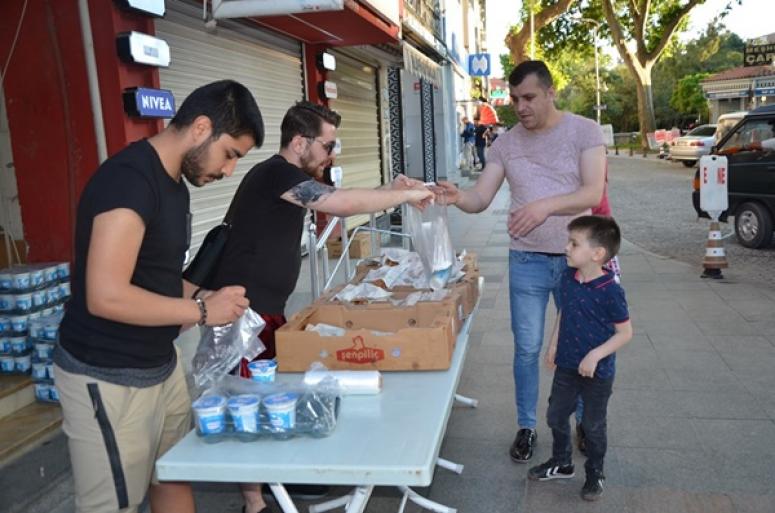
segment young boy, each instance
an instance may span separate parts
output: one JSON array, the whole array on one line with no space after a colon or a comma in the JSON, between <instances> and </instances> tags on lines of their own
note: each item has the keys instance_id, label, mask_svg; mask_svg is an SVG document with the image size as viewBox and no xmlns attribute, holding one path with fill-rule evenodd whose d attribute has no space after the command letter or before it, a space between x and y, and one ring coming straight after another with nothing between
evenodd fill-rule
<instances>
[{"instance_id":1,"label":"young boy","mask_svg":"<svg viewBox=\"0 0 775 513\"><path fill-rule=\"evenodd\" d=\"M568 479L574 476L569 417L576 408L578 395L582 397L584 405L582 424L586 437L586 480L581 492L582 498L590 501L599 499L603 492L603 464L607 446L606 413L615 373L615 351L632 339L632 328L623 289L616 282L613 275L603 269L603 264L615 255L619 248L621 237L619 228L613 219L597 216L583 216L573 220L568 226L569 241L566 247L566 257L570 269L562 276L558 317L553 330L545 360L550 368L556 366L546 419L553 435L553 455L548 461L529 470L528 477L532 480Z\"/></svg>"}]
</instances>

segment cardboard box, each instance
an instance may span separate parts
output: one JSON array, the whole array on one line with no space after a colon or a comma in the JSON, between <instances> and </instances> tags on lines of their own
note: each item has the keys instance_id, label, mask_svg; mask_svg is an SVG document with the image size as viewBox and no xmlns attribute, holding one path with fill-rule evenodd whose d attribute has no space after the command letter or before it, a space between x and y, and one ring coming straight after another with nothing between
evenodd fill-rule
<instances>
[{"instance_id":1,"label":"cardboard box","mask_svg":"<svg viewBox=\"0 0 775 513\"><path fill-rule=\"evenodd\" d=\"M276 344L278 368L283 372L302 372L307 370L312 363L318 361L330 369L398 371L421 370L443 370L449 368L456 338L454 323L455 314L451 308L437 303L419 303L413 307L395 309L389 304L366 304L356 309L334 304L314 304L293 316L289 322L276 331ZM324 323L343 327L347 330L344 336L332 337L322 336L316 332L304 331L307 324ZM372 330L394 333L391 335L375 335Z\"/></svg>"},{"instance_id":2,"label":"cardboard box","mask_svg":"<svg viewBox=\"0 0 775 513\"><path fill-rule=\"evenodd\" d=\"M480 274L479 272L477 255L474 253L469 253L463 258L465 277L458 282L447 286L448 288L455 293L460 295L463 309L463 319L467 318L473 310L478 300L479 294L479 287L478 283ZM355 275L351 282L355 284L363 282L369 271L379 266L373 263L363 262L357 266ZM390 290L395 293L398 292L406 293L419 290L409 286L397 286Z\"/></svg>"},{"instance_id":3,"label":"cardboard box","mask_svg":"<svg viewBox=\"0 0 775 513\"><path fill-rule=\"evenodd\" d=\"M364 233L360 232L355 235L350 245L349 254L350 258L360 259L365 258L371 255L371 238L369 233ZM336 239L329 239L326 244L328 248L330 258L339 258L342 254L342 241L340 237Z\"/></svg>"},{"instance_id":4,"label":"cardboard box","mask_svg":"<svg viewBox=\"0 0 775 513\"><path fill-rule=\"evenodd\" d=\"M411 308L415 306L399 306L395 305L395 301L401 301L405 299L412 293L417 291L408 291L404 290L396 291L392 291L391 300L385 301L366 303L342 303L334 297L347 285L341 285L330 290L322 295L312 303L315 305L339 305L349 309L361 309L371 306L383 306L394 309ZM458 291L450 290L448 296L440 301L421 301L415 304L423 303L425 304L436 305L442 308L446 308L454 312L453 319L454 332L459 333L467 316L465 313L465 302L466 298Z\"/></svg>"}]
</instances>

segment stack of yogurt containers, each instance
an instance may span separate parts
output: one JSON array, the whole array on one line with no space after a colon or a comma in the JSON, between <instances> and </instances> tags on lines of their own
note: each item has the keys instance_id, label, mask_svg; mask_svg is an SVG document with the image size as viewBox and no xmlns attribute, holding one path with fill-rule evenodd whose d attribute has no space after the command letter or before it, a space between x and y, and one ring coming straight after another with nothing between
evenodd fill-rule
<instances>
[{"instance_id":1,"label":"stack of yogurt containers","mask_svg":"<svg viewBox=\"0 0 775 513\"><path fill-rule=\"evenodd\" d=\"M68 263L51 263L16 266L0 270L0 374L20 374L29 375L34 371L42 377L40 365L33 368L33 364L49 363L53 344L56 340L59 322L66 302L70 295L70 269ZM57 400L57 395L53 386L49 386L46 401ZM38 395L41 400L45 394ZM45 379L50 379L48 373Z\"/></svg>"},{"instance_id":2,"label":"stack of yogurt containers","mask_svg":"<svg viewBox=\"0 0 775 513\"><path fill-rule=\"evenodd\" d=\"M29 342L32 347L31 370L31 375L35 385L35 398L42 402L59 402L59 395L54 383L53 363L52 358L55 345L58 339L58 333L63 314L58 312L53 314L35 318L29 320Z\"/></svg>"},{"instance_id":3,"label":"stack of yogurt containers","mask_svg":"<svg viewBox=\"0 0 775 513\"><path fill-rule=\"evenodd\" d=\"M193 408L197 432L207 442L216 442L228 437L249 441L268 436L277 439L286 439L298 436L324 437L330 435L335 426L338 409L338 393L329 389L314 387L288 387L271 385L255 387L246 394L244 389L239 391L211 390L193 403Z\"/></svg>"}]
</instances>

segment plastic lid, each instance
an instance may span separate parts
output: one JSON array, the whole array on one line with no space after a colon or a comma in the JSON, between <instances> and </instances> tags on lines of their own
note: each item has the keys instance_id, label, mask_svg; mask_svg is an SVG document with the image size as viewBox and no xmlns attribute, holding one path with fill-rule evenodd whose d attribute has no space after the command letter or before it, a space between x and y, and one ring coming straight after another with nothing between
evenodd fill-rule
<instances>
[{"instance_id":1,"label":"plastic lid","mask_svg":"<svg viewBox=\"0 0 775 513\"><path fill-rule=\"evenodd\" d=\"M248 364L248 368L251 370L268 370L277 367L277 363L273 360L256 360Z\"/></svg>"},{"instance_id":2,"label":"plastic lid","mask_svg":"<svg viewBox=\"0 0 775 513\"><path fill-rule=\"evenodd\" d=\"M208 396L204 396L198 399L192 404L193 408L198 409L221 408L225 405L226 401L224 397L217 395L210 395Z\"/></svg>"},{"instance_id":3,"label":"plastic lid","mask_svg":"<svg viewBox=\"0 0 775 513\"><path fill-rule=\"evenodd\" d=\"M263 402L268 407L280 407L289 405L296 402L299 397L299 393L287 392L269 395L265 398Z\"/></svg>"},{"instance_id":4,"label":"plastic lid","mask_svg":"<svg viewBox=\"0 0 775 513\"><path fill-rule=\"evenodd\" d=\"M259 402L259 397L255 395L247 394L242 394L230 398L227 403L229 408L238 409L248 407L257 407Z\"/></svg>"}]
</instances>

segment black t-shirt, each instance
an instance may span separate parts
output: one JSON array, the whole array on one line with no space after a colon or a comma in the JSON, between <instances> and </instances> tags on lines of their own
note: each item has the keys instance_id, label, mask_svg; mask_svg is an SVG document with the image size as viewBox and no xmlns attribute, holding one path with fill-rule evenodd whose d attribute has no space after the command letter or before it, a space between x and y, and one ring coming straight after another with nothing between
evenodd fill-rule
<instances>
[{"instance_id":1,"label":"black t-shirt","mask_svg":"<svg viewBox=\"0 0 775 513\"><path fill-rule=\"evenodd\" d=\"M244 285L252 309L261 314L282 314L288 298L295 288L301 265L301 255L300 244L306 210L281 198L283 194L298 184L311 179L308 175L279 155L275 156L253 167L244 178L232 213L232 229L213 281L214 288L232 285Z\"/></svg>"},{"instance_id":2,"label":"black t-shirt","mask_svg":"<svg viewBox=\"0 0 775 513\"><path fill-rule=\"evenodd\" d=\"M161 295L182 298L182 268L190 237L189 193L183 181L177 182L167 174L156 151L146 140L132 144L103 163L87 183L79 202L76 222L74 271L72 277L72 296L60 329L60 340L63 347L77 359L92 366L119 368L151 368L167 364L175 355L173 341L178 335L180 326L147 327L126 324L105 319L90 314L86 306L85 279L86 263L94 218L99 214L119 208L130 208L141 217L145 225L145 231L131 280L133 285Z\"/></svg>"}]
</instances>

